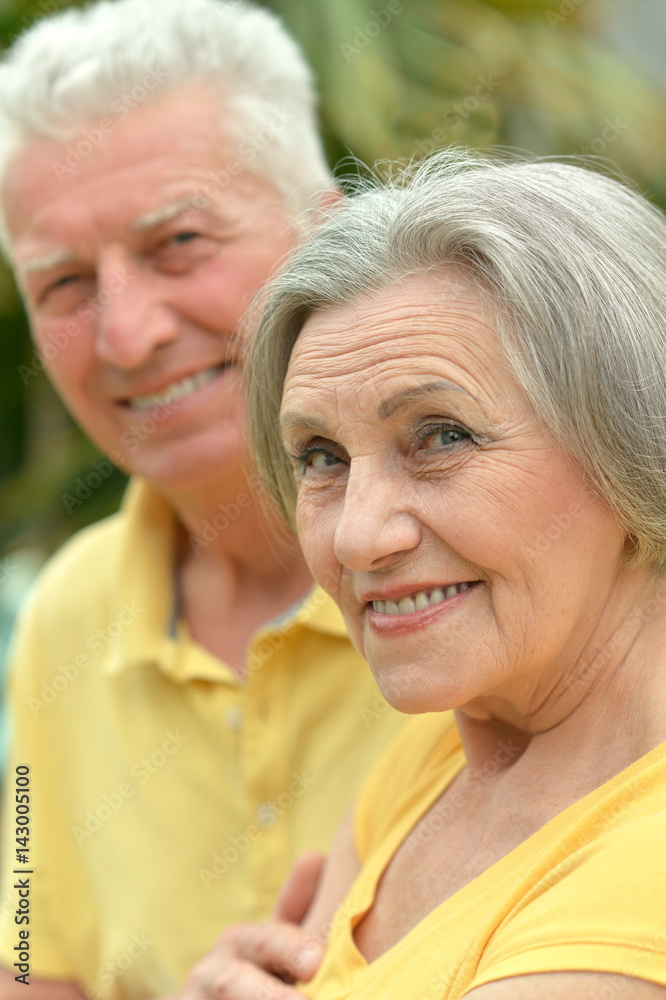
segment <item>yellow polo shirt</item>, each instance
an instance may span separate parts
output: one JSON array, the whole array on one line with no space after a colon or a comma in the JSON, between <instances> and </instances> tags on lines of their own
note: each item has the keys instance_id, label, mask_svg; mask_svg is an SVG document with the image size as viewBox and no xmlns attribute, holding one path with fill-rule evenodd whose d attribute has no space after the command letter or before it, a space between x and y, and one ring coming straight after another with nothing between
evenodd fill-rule
<instances>
[{"instance_id":1,"label":"yellow polo shirt","mask_svg":"<svg viewBox=\"0 0 666 1000\"><path fill-rule=\"evenodd\" d=\"M367 666L350 644L338 609L319 589L282 619L258 630L249 646L246 682L190 638L185 627L173 622L176 527L173 514L160 497L140 481L131 484L120 513L76 535L48 564L18 629L9 686L14 733L11 759L6 773L0 925L0 961L13 968L20 929L28 929L31 976L77 980L93 997L144 1000L174 991L229 923L265 919L295 858L306 849L327 849L373 759L405 723L380 697ZM29 925L15 924L18 902L15 817L15 766L30 767Z\"/></svg>"},{"instance_id":2,"label":"yellow polo shirt","mask_svg":"<svg viewBox=\"0 0 666 1000\"><path fill-rule=\"evenodd\" d=\"M381 876L401 843L466 764L452 712L414 718L380 760L361 792L355 818L356 844L363 868L334 920L326 956L314 980L300 989L316 1000L458 1000L484 984L521 975L565 971L589 971L609 974L608 995L621 997L629 976L666 986L666 742L554 817L533 835L436 908L393 947L369 964L355 946L352 930L372 906ZM439 813L418 831L422 841L446 837L446 817ZM463 805L453 793L448 808L454 812Z\"/></svg>"}]
</instances>

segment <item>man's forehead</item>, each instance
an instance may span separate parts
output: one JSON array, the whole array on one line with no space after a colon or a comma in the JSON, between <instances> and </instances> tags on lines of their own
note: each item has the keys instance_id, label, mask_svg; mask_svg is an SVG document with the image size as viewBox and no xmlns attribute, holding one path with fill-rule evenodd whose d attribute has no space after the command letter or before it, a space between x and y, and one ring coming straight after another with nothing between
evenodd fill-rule
<instances>
[{"instance_id":1,"label":"man's forehead","mask_svg":"<svg viewBox=\"0 0 666 1000\"><path fill-rule=\"evenodd\" d=\"M157 97L146 106L137 108L125 121L110 121L109 129L95 146L78 132L66 141L36 136L16 150L5 172L2 194L9 231L14 239L24 235L36 243L53 242L33 249L35 255L55 251L70 242L58 240L58 230L72 229L67 222L81 218L84 224L97 216L114 218L124 230L138 231L168 220L191 206L182 204L189 196L193 207L209 207L213 201L228 202L230 192L223 191L216 178L236 152L237 140L221 126L219 101L212 95L186 86L175 93ZM205 187L214 188L212 199L204 196ZM47 222L43 232L39 224L42 218ZM54 217L58 224L50 227Z\"/></svg>"}]
</instances>

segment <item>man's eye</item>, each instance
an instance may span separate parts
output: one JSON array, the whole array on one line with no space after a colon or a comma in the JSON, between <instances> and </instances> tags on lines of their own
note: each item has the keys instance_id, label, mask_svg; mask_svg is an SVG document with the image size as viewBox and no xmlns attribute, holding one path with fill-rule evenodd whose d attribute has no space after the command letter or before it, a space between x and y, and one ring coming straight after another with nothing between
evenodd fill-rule
<instances>
[{"instance_id":1,"label":"man's eye","mask_svg":"<svg viewBox=\"0 0 666 1000\"><path fill-rule=\"evenodd\" d=\"M70 285L78 280L79 275L73 274L68 274L60 277L47 286L43 295L44 299L53 292Z\"/></svg>"},{"instance_id":2,"label":"man's eye","mask_svg":"<svg viewBox=\"0 0 666 1000\"><path fill-rule=\"evenodd\" d=\"M170 238L170 241L175 244L184 244L192 241L198 238L200 234L194 231L183 231L175 234Z\"/></svg>"},{"instance_id":3,"label":"man's eye","mask_svg":"<svg viewBox=\"0 0 666 1000\"><path fill-rule=\"evenodd\" d=\"M427 450L432 450L450 447L470 439L470 435L461 428L455 427L448 425L443 425L436 428L429 429L421 441L422 446Z\"/></svg>"},{"instance_id":4,"label":"man's eye","mask_svg":"<svg viewBox=\"0 0 666 1000\"><path fill-rule=\"evenodd\" d=\"M87 275L73 273L71 274L63 274L52 281L41 291L37 292L35 301L38 305L56 309L60 311L66 310L73 306L86 291L85 283L88 279Z\"/></svg>"},{"instance_id":5,"label":"man's eye","mask_svg":"<svg viewBox=\"0 0 666 1000\"><path fill-rule=\"evenodd\" d=\"M201 263L211 258L219 249L219 241L199 231L191 230L182 230L171 234L154 248L154 258L159 269L169 274L184 274Z\"/></svg>"}]
</instances>

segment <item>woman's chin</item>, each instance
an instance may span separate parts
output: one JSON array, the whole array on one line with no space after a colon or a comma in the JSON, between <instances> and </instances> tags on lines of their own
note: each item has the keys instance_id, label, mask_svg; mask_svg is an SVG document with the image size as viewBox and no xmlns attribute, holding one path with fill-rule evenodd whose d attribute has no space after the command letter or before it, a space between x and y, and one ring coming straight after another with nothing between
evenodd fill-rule
<instances>
[{"instance_id":1,"label":"woman's chin","mask_svg":"<svg viewBox=\"0 0 666 1000\"><path fill-rule=\"evenodd\" d=\"M404 677L386 676L383 671L373 669L373 674L384 699L396 710L405 714L422 714L452 710L460 706L464 699L461 695L457 699L454 693L435 690L432 685L423 680L419 681L407 673Z\"/></svg>"}]
</instances>

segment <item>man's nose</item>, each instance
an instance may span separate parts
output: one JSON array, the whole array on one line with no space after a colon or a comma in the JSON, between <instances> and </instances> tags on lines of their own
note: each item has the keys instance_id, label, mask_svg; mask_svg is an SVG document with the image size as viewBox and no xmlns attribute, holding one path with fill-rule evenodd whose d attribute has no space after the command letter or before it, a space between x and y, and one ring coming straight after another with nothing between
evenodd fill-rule
<instances>
[{"instance_id":1,"label":"man's nose","mask_svg":"<svg viewBox=\"0 0 666 1000\"><path fill-rule=\"evenodd\" d=\"M334 542L335 554L340 563L352 570L362 572L389 567L402 555L415 549L421 541L421 524L410 508L409 499L411 491L402 471L393 472L379 461L367 459L350 464L344 501L340 518L336 526Z\"/></svg>"},{"instance_id":2,"label":"man's nose","mask_svg":"<svg viewBox=\"0 0 666 1000\"><path fill-rule=\"evenodd\" d=\"M98 286L95 304L96 312L96 350L99 358L117 368L127 370L139 368L149 360L154 351L176 339L179 330L178 317L161 293L161 277L139 267L134 267L117 258L101 265L98 271Z\"/></svg>"}]
</instances>

